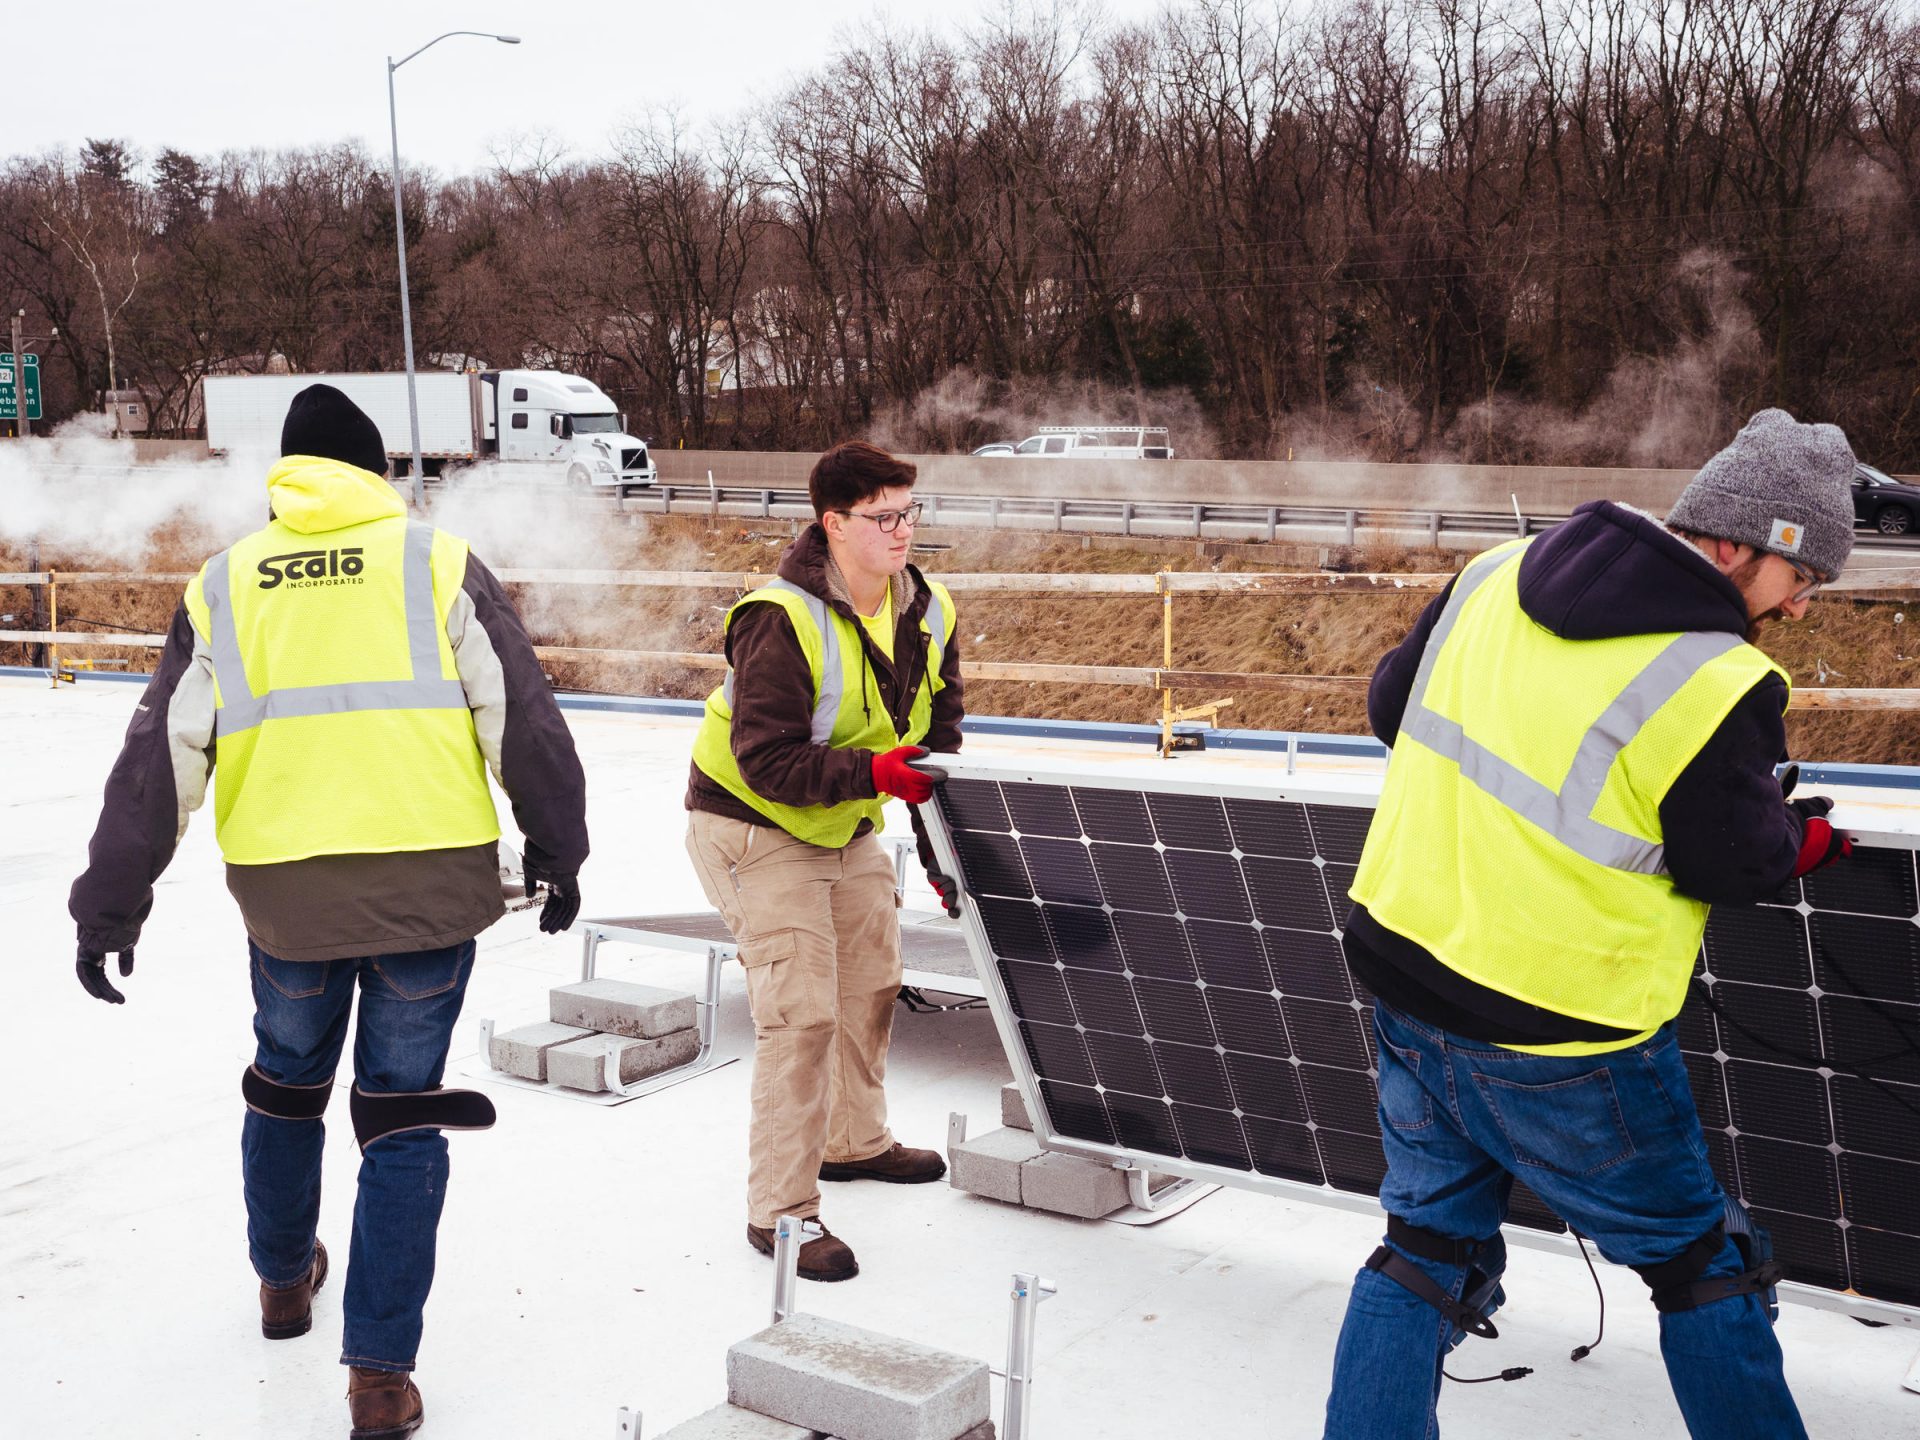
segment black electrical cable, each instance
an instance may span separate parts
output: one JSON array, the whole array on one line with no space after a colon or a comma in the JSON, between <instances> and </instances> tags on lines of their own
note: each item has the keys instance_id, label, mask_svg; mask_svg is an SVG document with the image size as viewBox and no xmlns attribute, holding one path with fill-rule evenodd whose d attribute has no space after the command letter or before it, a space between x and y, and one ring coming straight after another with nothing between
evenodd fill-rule
<instances>
[{"instance_id":1,"label":"black electrical cable","mask_svg":"<svg viewBox=\"0 0 1920 1440\"><path fill-rule=\"evenodd\" d=\"M938 1013L986 1008L986 1001L978 997L968 998L957 1003L943 1004L929 1000L921 988L913 986L901 986L897 997L911 1013Z\"/></svg>"},{"instance_id":2,"label":"black electrical cable","mask_svg":"<svg viewBox=\"0 0 1920 1440\"><path fill-rule=\"evenodd\" d=\"M1569 1226L1569 1232L1574 1235L1595 1286L1599 1310L1599 1321L1597 1334L1590 1343L1575 1347L1570 1354L1570 1362L1577 1362L1589 1356L1601 1343L1604 1337L1606 1306L1604 1291L1587 1248L1586 1236Z\"/></svg>"}]
</instances>

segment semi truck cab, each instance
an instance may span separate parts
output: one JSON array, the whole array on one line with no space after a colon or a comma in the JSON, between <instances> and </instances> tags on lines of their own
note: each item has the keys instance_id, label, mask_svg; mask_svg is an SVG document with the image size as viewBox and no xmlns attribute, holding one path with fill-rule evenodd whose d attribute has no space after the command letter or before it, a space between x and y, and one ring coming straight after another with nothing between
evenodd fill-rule
<instances>
[{"instance_id":1,"label":"semi truck cab","mask_svg":"<svg viewBox=\"0 0 1920 1440\"><path fill-rule=\"evenodd\" d=\"M646 441L627 434L625 419L606 392L581 377L555 371L514 370L483 373L481 377L488 413L485 418L500 460L541 462L560 467L570 488L580 491L610 490L618 494L653 485L658 475Z\"/></svg>"}]
</instances>

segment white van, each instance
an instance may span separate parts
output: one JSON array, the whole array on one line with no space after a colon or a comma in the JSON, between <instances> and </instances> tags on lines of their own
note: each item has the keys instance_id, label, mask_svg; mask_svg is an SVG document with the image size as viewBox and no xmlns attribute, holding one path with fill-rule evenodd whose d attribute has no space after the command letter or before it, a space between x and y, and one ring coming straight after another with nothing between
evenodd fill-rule
<instances>
[{"instance_id":1,"label":"white van","mask_svg":"<svg viewBox=\"0 0 1920 1440\"><path fill-rule=\"evenodd\" d=\"M1151 459L1169 459L1174 457L1166 427L1118 426L1071 426L1067 427L1042 427L1038 433L1016 444L1003 443L984 446L972 453L976 456L1011 456L1015 458Z\"/></svg>"}]
</instances>

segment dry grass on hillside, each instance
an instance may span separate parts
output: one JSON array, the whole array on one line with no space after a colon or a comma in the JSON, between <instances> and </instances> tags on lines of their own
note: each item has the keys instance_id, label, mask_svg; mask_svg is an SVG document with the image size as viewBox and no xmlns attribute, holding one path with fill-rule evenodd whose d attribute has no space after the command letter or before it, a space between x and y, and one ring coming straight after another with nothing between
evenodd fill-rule
<instances>
[{"instance_id":1,"label":"dry grass on hillside","mask_svg":"<svg viewBox=\"0 0 1920 1440\"><path fill-rule=\"evenodd\" d=\"M1415 593L1309 597L1180 596L1176 602L1174 666L1182 669L1363 676L1412 623L1427 597ZM1160 602L1154 597L961 596L960 635L965 658L1006 662L1157 666L1161 657ZM732 590L661 592L610 587L512 586L537 643L628 650L716 652ZM1827 598L1799 625L1775 625L1763 642L1801 685L1920 688L1919 608ZM1157 569L1304 569L1247 547L1219 559L1198 555L1192 542L1100 542L1087 548L1075 537L940 533L948 548L915 557L928 572L1149 573ZM595 561L610 568L770 571L790 536L786 524L739 525L710 531L697 521L674 519L610 533ZM975 682L968 689L974 713L1147 722L1159 716L1159 696L1143 687ZM1891 713L1795 714L1788 725L1793 753L1835 761L1920 764L1920 715ZM1222 722L1234 726L1358 734L1367 727L1360 693L1323 688L1237 694ZM165 630L178 593L175 586L89 585L62 589L62 628ZM713 687L715 673L625 661L552 664L555 682L567 688L696 697ZM1450 570L1453 558L1406 550L1346 556L1349 567L1388 571ZM150 570L192 570L204 558L162 538L147 563ZM30 598L23 587L0 587L0 613L24 629ZM88 651L147 669L152 650ZM42 563L86 569L85 555L47 555ZM0 549L0 570L25 568L25 555ZM0 644L0 663L22 663L24 646ZM1178 696L1183 705L1225 696L1210 691Z\"/></svg>"}]
</instances>

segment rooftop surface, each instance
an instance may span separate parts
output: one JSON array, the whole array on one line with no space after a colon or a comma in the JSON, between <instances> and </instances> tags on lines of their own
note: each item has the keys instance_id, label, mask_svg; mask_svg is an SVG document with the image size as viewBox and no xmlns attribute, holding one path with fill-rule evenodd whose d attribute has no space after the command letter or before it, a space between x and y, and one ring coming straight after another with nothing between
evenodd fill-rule
<instances>
[{"instance_id":1,"label":"rooftop surface","mask_svg":"<svg viewBox=\"0 0 1920 1440\"><path fill-rule=\"evenodd\" d=\"M122 1008L92 1002L73 979L66 904L138 686L0 678L0 923L7 959L0 981L0 1362L0 1429L28 1437L342 1437L339 1273L318 1298L314 1332L289 1343L260 1338L238 1180L239 1076L252 1057L244 936L203 811L162 881ZM453 1170L418 1376L428 1406L424 1440L611 1437L619 1406L643 1410L648 1438L724 1399L726 1347L767 1323L772 1267L744 1242L745 1133L751 1033L739 970L728 967L718 1048L744 1060L627 1104L606 1107L490 1083L476 1049L482 1017L507 1027L546 1017L546 990L579 976L578 938L540 936L531 914L517 914L486 933L447 1079L488 1090L501 1114L492 1133L452 1136ZM1040 1310L1031 1436L1043 1440L1205 1435L1211 1440L1317 1436L1347 1285L1380 1233L1375 1218L1226 1189L1149 1228L1053 1218L949 1190L854 1184L826 1187L826 1222L857 1249L864 1273L841 1286L801 1285L803 1309L1003 1365L1012 1271L1038 1270L1060 1289ZM1594 1289L1577 1257L1514 1248L1498 1343L1468 1342L1451 1368L1470 1375L1529 1364L1537 1374L1520 1383L1447 1388L1440 1414L1448 1435L1638 1437L1683 1434L1659 1358L1655 1316L1637 1276L1605 1266L1606 1342L1577 1366L1565 1357L1595 1332ZM570 711L588 777L594 853L582 878L587 916L686 911L702 904L683 846L681 800L693 725L677 718ZM1790 1305L1779 1322L1790 1378L1813 1436L1920 1434L1920 1397L1900 1387L1920 1334ZM975 1134L994 1127L1008 1066L986 1011L897 1016L889 1085L896 1133L909 1144L943 1145L949 1111L969 1113ZM337 1103L328 1147L321 1235L344 1263L357 1156ZM697 990L699 956L604 945L600 974ZM984 738L969 749L1085 757L1090 748ZM1211 754L1175 762L1245 782L1254 762Z\"/></svg>"}]
</instances>

